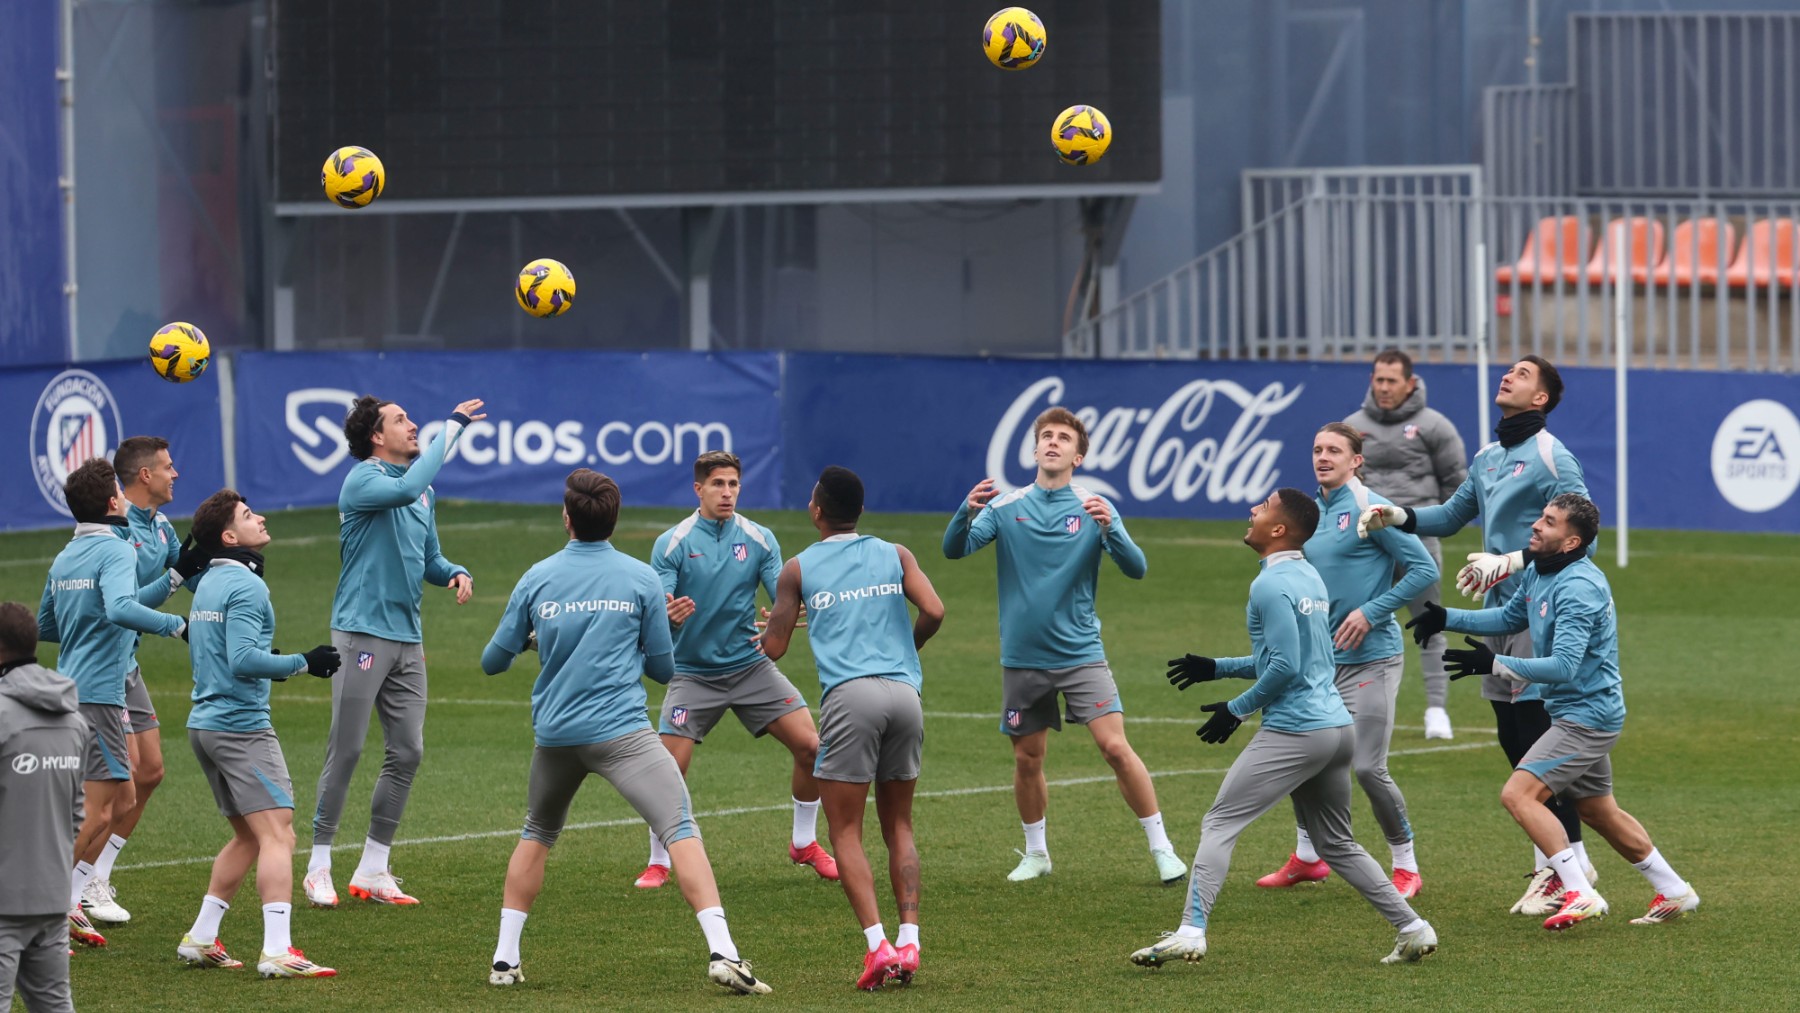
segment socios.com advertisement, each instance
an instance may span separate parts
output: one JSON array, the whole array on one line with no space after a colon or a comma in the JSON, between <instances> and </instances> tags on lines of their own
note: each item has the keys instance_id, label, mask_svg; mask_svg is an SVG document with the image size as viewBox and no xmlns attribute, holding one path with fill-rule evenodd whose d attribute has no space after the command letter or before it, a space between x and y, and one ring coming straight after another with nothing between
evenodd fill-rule
<instances>
[{"instance_id":1,"label":"socios.com advertisement","mask_svg":"<svg viewBox=\"0 0 1800 1013\"><path fill-rule=\"evenodd\" d=\"M605 472L618 480L626 505L692 505L692 460L704 451L728 450L742 459L744 507L778 505L779 359L772 355L687 355L536 351L527 355L476 353L245 354L237 358L240 489L250 501L266 507L334 505L352 460L343 432L346 413L358 397L371 396L398 404L418 427L421 446L429 446L458 402L483 398L486 417L466 428L433 484L439 496L496 501L560 503L566 474L582 466Z\"/></svg>"}]
</instances>

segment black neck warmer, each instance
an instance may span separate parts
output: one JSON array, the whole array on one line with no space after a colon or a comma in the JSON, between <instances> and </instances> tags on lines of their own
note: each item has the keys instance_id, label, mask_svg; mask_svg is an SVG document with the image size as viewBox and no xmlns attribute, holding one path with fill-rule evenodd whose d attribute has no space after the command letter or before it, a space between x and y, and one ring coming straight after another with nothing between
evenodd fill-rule
<instances>
[{"instance_id":1,"label":"black neck warmer","mask_svg":"<svg viewBox=\"0 0 1800 1013\"><path fill-rule=\"evenodd\" d=\"M1509 449L1534 436L1546 427L1546 417L1542 411L1533 409L1500 420L1494 432L1502 445Z\"/></svg>"},{"instance_id":2,"label":"black neck warmer","mask_svg":"<svg viewBox=\"0 0 1800 1013\"><path fill-rule=\"evenodd\" d=\"M225 547L218 551L209 554L211 559L223 559L236 561L244 565L259 577L265 576L266 564L263 556L259 551L238 547Z\"/></svg>"},{"instance_id":3,"label":"black neck warmer","mask_svg":"<svg viewBox=\"0 0 1800 1013\"><path fill-rule=\"evenodd\" d=\"M1539 574L1545 576L1554 574L1586 556L1586 545L1581 545L1570 551L1532 557L1532 561L1536 567Z\"/></svg>"}]
</instances>

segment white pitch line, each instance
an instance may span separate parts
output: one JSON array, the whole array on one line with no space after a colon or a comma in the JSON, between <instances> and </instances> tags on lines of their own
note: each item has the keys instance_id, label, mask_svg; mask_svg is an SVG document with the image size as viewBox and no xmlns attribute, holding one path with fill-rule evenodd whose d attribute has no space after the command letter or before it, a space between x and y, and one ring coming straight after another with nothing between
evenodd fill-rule
<instances>
[{"instance_id":1,"label":"white pitch line","mask_svg":"<svg viewBox=\"0 0 1800 1013\"><path fill-rule=\"evenodd\" d=\"M459 842L517 836L520 832L516 827L507 829L402 840L393 843L393 847ZM918 791L914 798L922 799L945 798L1012 792L1013 784ZM727 808L695 813L695 820L739 815L791 811L791 803L760 806ZM118 865L116 871L129 871L208 864L214 862L216 855ZM1422 755L1490 748L1490 743L1465 743L1456 745L1427 747L1392 751L1390 757ZM563 833L596 829L642 826L643 822L639 817L573 823L565 826ZM1152 778L1163 778L1225 774L1229 767L1211 767L1196 769L1148 772ZM1046 786L1063 787L1114 782L1114 774L1049 780ZM332 851L358 851L364 846L360 842L333 846Z\"/></svg>"}]
</instances>

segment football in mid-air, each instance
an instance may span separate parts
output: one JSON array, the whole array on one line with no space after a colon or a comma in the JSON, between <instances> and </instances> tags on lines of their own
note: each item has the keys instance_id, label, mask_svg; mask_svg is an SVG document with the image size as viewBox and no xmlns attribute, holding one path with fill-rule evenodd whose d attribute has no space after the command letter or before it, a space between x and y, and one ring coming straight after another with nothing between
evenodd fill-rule
<instances>
[{"instance_id":1,"label":"football in mid-air","mask_svg":"<svg viewBox=\"0 0 1800 1013\"><path fill-rule=\"evenodd\" d=\"M210 345L205 335L198 327L186 322L175 322L166 325L155 332L149 344L150 361L157 374L169 382L184 383L197 379L207 369L210 359Z\"/></svg>"},{"instance_id":2,"label":"football in mid-air","mask_svg":"<svg viewBox=\"0 0 1800 1013\"><path fill-rule=\"evenodd\" d=\"M1110 145L1112 138L1110 123L1101 111L1091 106L1078 105L1067 108L1055 118L1052 133L1052 142L1058 156L1064 163L1072 165L1089 165L1103 157Z\"/></svg>"},{"instance_id":3,"label":"football in mid-air","mask_svg":"<svg viewBox=\"0 0 1800 1013\"><path fill-rule=\"evenodd\" d=\"M560 315L569 309L575 296L576 284L569 269L559 261L548 259L539 259L531 262L522 269L518 277L515 293L519 305L527 312L538 317L547 317Z\"/></svg>"},{"instance_id":4,"label":"football in mid-air","mask_svg":"<svg viewBox=\"0 0 1800 1013\"><path fill-rule=\"evenodd\" d=\"M1015 6L1002 9L991 16L983 27L982 42L984 53L994 65L1006 70L1021 70L1033 66L1043 55L1047 39L1044 25L1036 15L1027 9Z\"/></svg>"},{"instance_id":5,"label":"football in mid-air","mask_svg":"<svg viewBox=\"0 0 1800 1013\"><path fill-rule=\"evenodd\" d=\"M367 206L380 195L385 185L385 170L379 158L366 148L355 146L345 146L333 152L322 168L321 183L326 198L342 207L354 209Z\"/></svg>"}]
</instances>

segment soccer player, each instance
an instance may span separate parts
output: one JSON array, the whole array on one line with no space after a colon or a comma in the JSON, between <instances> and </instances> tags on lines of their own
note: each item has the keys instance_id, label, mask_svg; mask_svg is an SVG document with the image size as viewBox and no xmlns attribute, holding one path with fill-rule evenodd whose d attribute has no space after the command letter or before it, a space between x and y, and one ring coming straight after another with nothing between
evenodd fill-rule
<instances>
[{"instance_id":1,"label":"soccer player","mask_svg":"<svg viewBox=\"0 0 1800 1013\"><path fill-rule=\"evenodd\" d=\"M168 441L156 436L134 436L121 442L112 460L126 503L127 530L137 561L136 579L141 587L167 576L172 588L186 586L191 591L205 562L204 554L183 545L161 508L172 501L175 481L179 476L171 458ZM113 866L143 814L150 796L163 780L164 766L158 719L139 664L134 657L126 684L126 707L131 726L127 741L135 805L113 826L81 901L92 921L117 924L130 920L130 913L117 902L117 892L110 880Z\"/></svg>"},{"instance_id":2,"label":"soccer player","mask_svg":"<svg viewBox=\"0 0 1800 1013\"><path fill-rule=\"evenodd\" d=\"M83 815L83 758L90 732L78 711L78 692L73 681L38 664L35 655L38 639L37 621L22 603L0 602L0 833L5 841L0 847L0 1010L12 1010L15 987L31 1013L73 1013L69 970L68 925L64 877Z\"/></svg>"},{"instance_id":3,"label":"soccer player","mask_svg":"<svg viewBox=\"0 0 1800 1013\"><path fill-rule=\"evenodd\" d=\"M235 833L213 862L209 884L196 919L176 949L181 961L202 968L236 968L244 965L230 956L219 934L222 918L253 865L262 906L264 937L257 969L262 977L332 978L338 972L311 962L291 941L294 834L292 783L270 717L270 683L305 672L329 680L341 664L336 649L322 644L304 653L283 655L272 650L275 622L262 551L271 540L263 517L253 512L238 493L227 488L212 495L196 510L191 530L194 542L212 558L204 584L196 591L189 618L189 640L194 684L187 727L189 742L219 808Z\"/></svg>"},{"instance_id":4,"label":"soccer player","mask_svg":"<svg viewBox=\"0 0 1800 1013\"><path fill-rule=\"evenodd\" d=\"M1364 540L1355 534L1354 521L1369 504L1387 501L1367 489L1356 475L1363 462L1361 434L1350 425L1333 422L1321 428L1314 441L1312 456L1319 489L1315 503L1325 521L1303 545L1304 558L1317 570L1328 591L1335 666L1335 686L1353 720L1355 747L1351 767L1368 799L1392 853L1392 883L1404 899L1416 896L1422 885L1405 800L1386 766L1394 720L1394 705L1404 668L1403 637L1393 612L1439 579L1436 565L1417 537L1389 527ZM1330 871L1313 846L1296 799L1297 845L1284 866L1257 881L1259 887L1274 888L1324 880ZM1215 660L1192 655L1171 661L1170 681L1182 689L1216 675ZM1397 585L1395 572L1405 572Z\"/></svg>"},{"instance_id":5,"label":"soccer player","mask_svg":"<svg viewBox=\"0 0 1800 1013\"><path fill-rule=\"evenodd\" d=\"M546 860L564 825L574 796L590 772L607 779L667 845L683 896L693 908L711 951L708 975L713 982L741 994L769 993L733 942L681 771L648 722L642 675L666 684L675 674L665 592L653 568L616 550L610 543L620 508L620 492L611 478L584 468L568 475L562 515L570 540L562 550L528 569L514 589L480 663L490 676L508 670L514 657L535 644L541 667L531 692L534 742L524 831L507 867L498 941L488 982L497 986L523 982L519 941L527 915L543 884Z\"/></svg>"},{"instance_id":6,"label":"soccer player","mask_svg":"<svg viewBox=\"0 0 1800 1013\"><path fill-rule=\"evenodd\" d=\"M134 805L127 739L131 732L124 690L139 632L179 637L187 625L180 617L155 611L173 589L166 575L141 588L136 581L137 556L125 536L124 500L111 463L95 457L72 471L65 485L65 499L76 525L73 538L52 563L38 611L39 640L60 643L59 669L76 683L81 713L92 733L83 766L87 813L75 843L69 915L71 937L89 946L104 946L105 940L82 911L81 900L116 821L122 820Z\"/></svg>"},{"instance_id":7,"label":"soccer player","mask_svg":"<svg viewBox=\"0 0 1800 1013\"><path fill-rule=\"evenodd\" d=\"M1328 587L1301 551L1314 534L1320 517L1317 503L1298 489L1282 488L1254 507L1244 542L1261 556L1261 571L1251 584L1247 614L1253 656L1217 659L1216 676L1255 679L1254 685L1236 698L1200 707L1211 716L1197 732L1204 742L1223 743L1251 713L1262 710L1261 727L1231 765L1205 818L1190 880L1186 912L1178 929L1130 956L1135 964L1154 968L1177 958L1195 963L1205 957L1208 921L1238 837L1250 824L1289 795L1322 858L1399 930L1394 948L1382 963L1414 962L1436 951L1436 931L1409 906L1373 859L1357 843L1351 833L1349 770L1358 743L1351 716L1333 683L1336 673Z\"/></svg>"},{"instance_id":8,"label":"soccer player","mask_svg":"<svg viewBox=\"0 0 1800 1013\"><path fill-rule=\"evenodd\" d=\"M450 588L460 606L473 594L469 571L448 561L439 549L432 482L463 428L484 417L480 398L458 404L427 451L420 453L417 426L398 405L366 396L355 401L343 426L350 455L360 462L347 473L339 497L341 571L333 602L332 641L345 663L344 677L333 680L331 726L318 786L311 855L302 888L313 907L334 907L339 902L331 874L331 851L352 776L359 762L372 708L381 718L385 757L372 794L370 826L358 865L348 884L351 897L377 903L412 905L419 901L401 890L389 867L389 853L422 755L427 683L420 619L421 581Z\"/></svg>"},{"instance_id":9,"label":"soccer player","mask_svg":"<svg viewBox=\"0 0 1800 1013\"><path fill-rule=\"evenodd\" d=\"M756 738L768 733L793 754L791 793L793 808L789 860L812 867L823 879L837 880L837 864L816 839L820 793L812 772L820 740L802 693L751 642L756 633L756 589L761 586L773 601L782 564L781 549L772 531L737 512L742 470L738 457L726 451L709 451L696 458L694 468L697 511L658 537L651 560L667 596L676 670L662 704L658 732L685 777L696 747L729 710ZM667 849L652 832L648 865L634 885L654 889L666 883L670 867Z\"/></svg>"},{"instance_id":10,"label":"soccer player","mask_svg":"<svg viewBox=\"0 0 1800 1013\"><path fill-rule=\"evenodd\" d=\"M1501 378L1495 400L1502 416L1496 431L1498 439L1475 452L1467 480L1443 505L1416 508L1377 504L1365 509L1358 523L1359 535L1393 525L1420 535L1449 536L1481 516L1482 541L1491 554L1476 553L1458 575L1458 587L1488 592L1490 603L1507 602L1521 581L1510 575L1522 567L1531 526L1551 499L1565 492L1587 495L1580 465L1564 445L1545 428L1546 418L1560 403L1564 385L1556 368L1540 356L1528 355L1513 365ZM1519 686L1494 675L1483 678L1482 692L1495 711L1499 741L1511 766L1516 767L1536 740L1550 728L1550 719L1535 685ZM1536 850L1528 889L1510 910L1527 915L1547 915L1556 909L1563 885L1542 850ZM1596 876L1581 840L1581 824L1572 806L1553 799L1550 803L1591 879ZM1428 601L1407 626L1422 645L1442 630L1443 607ZM1496 637L1490 645L1500 656L1531 657L1531 639L1521 634ZM1484 576L1474 576L1485 562Z\"/></svg>"},{"instance_id":11,"label":"soccer player","mask_svg":"<svg viewBox=\"0 0 1800 1013\"><path fill-rule=\"evenodd\" d=\"M919 968L920 865L912 828L912 804L921 761L923 733L922 677L918 651L941 627L945 607L908 548L855 531L864 504L864 486L855 472L834 465L823 470L813 490L808 512L822 539L785 564L760 648L773 660L785 654L803 602L808 603L808 629L821 683L821 740L815 772L822 791L832 844L840 857L841 882L868 944L857 988L875 991L891 976L908 985ZM874 783L877 813L889 857L889 875L899 912L898 947L889 942L880 919L873 875L861 838L869 784ZM908 614L908 601L919 609L916 620Z\"/></svg>"},{"instance_id":12,"label":"soccer player","mask_svg":"<svg viewBox=\"0 0 1800 1013\"><path fill-rule=\"evenodd\" d=\"M1363 434L1365 461L1360 477L1368 488L1397 505L1418 507L1443 504L1467 478L1465 446L1454 425L1442 414L1428 406L1424 378L1414 375L1411 357L1397 349L1387 349L1374 358L1370 387L1360 410L1344 420ZM1441 661L1444 645L1441 635L1420 650L1427 705L1424 721L1426 739L1453 739L1453 730L1446 707L1448 680ZM1407 605L1410 615L1417 618L1426 603L1441 603L1441 586L1435 580ZM1440 539L1428 536L1421 539L1439 571L1442 567Z\"/></svg>"},{"instance_id":13,"label":"soccer player","mask_svg":"<svg viewBox=\"0 0 1800 1013\"><path fill-rule=\"evenodd\" d=\"M1061 729L1056 697L1063 695L1068 722L1086 725L1144 831L1159 880L1177 882L1187 873L1168 838L1149 774L1126 738L1120 695L1105 657L1094 600L1101 556L1110 556L1127 578L1143 579L1147 566L1143 552L1131 540L1113 504L1074 483L1073 475L1089 448L1085 424L1065 407L1050 407L1034 420L1036 476L1034 484L999 495L991 477L976 484L951 520L942 542L945 557L959 560L996 541L1002 674L1002 717L999 729L1012 739L1015 762L1015 799L1022 821L1026 847L1008 879L1017 883L1051 874L1046 832L1047 786L1043 768L1049 729Z\"/></svg>"},{"instance_id":14,"label":"soccer player","mask_svg":"<svg viewBox=\"0 0 1800 1013\"><path fill-rule=\"evenodd\" d=\"M1503 606L1475 611L1447 609L1446 628L1460 633L1528 635L1535 650L1531 656L1499 656L1485 644L1465 637L1469 649L1446 652L1452 679L1474 674L1526 681L1540 687L1552 724L1521 759L1502 791L1502 804L1549 859L1563 887L1560 906L1543 924L1554 932L1607 913L1608 904L1593 888L1584 867L1589 863L1572 849L1560 822L1545 804L1555 795L1571 801L1580 818L1644 875L1656 892L1646 914L1632 924L1653 925L1671 921L1698 907L1699 894L1662 857L1639 822L1615 803L1610 753L1622 731L1625 713L1618 654L1616 615L1608 581L1587 551L1599 532L1599 512L1593 503L1579 494L1560 494L1548 503L1532 527L1528 546L1531 558L1516 589Z\"/></svg>"}]
</instances>

